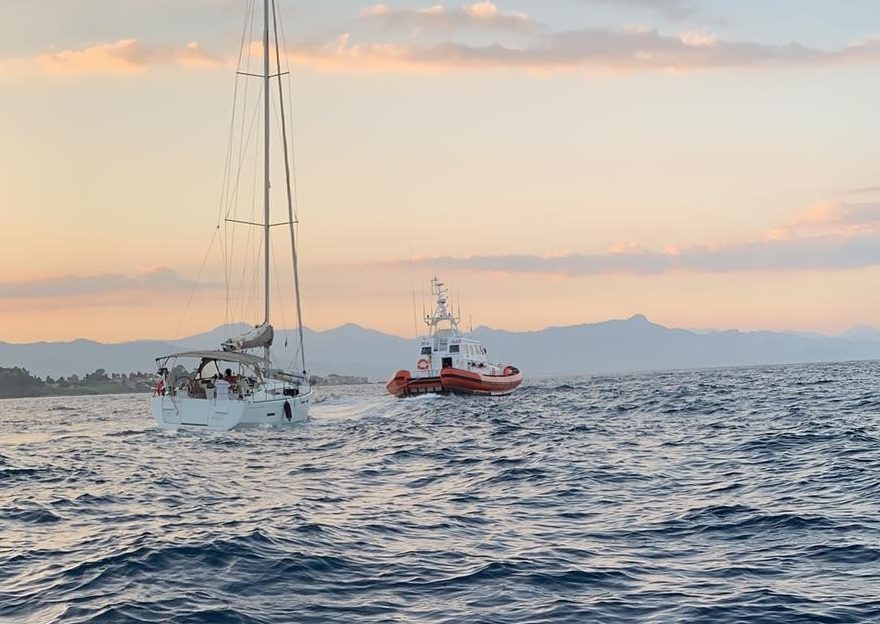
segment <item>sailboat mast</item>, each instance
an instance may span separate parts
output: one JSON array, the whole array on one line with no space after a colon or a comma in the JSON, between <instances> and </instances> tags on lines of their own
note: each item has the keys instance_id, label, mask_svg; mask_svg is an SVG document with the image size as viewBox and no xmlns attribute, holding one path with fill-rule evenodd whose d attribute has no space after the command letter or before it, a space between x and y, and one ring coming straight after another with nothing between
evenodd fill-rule
<instances>
[{"instance_id":1,"label":"sailboat mast","mask_svg":"<svg viewBox=\"0 0 880 624\"><path fill-rule=\"evenodd\" d=\"M269 0L264 0L263 65L264 132L264 278L265 312L265 323L270 323L270 105L269 92L270 88L269 19ZM268 347L266 354L268 358Z\"/></svg>"},{"instance_id":2,"label":"sailboat mast","mask_svg":"<svg viewBox=\"0 0 880 624\"><path fill-rule=\"evenodd\" d=\"M303 324L296 238L296 221L293 206L293 197L291 183L290 153L287 136L287 124L284 104L281 63L279 46L277 9L275 0L272 1L274 38L275 38L276 73L278 81L279 105L280 111L284 159L289 224L296 305L299 349L303 375L307 374L304 347Z\"/></svg>"}]
</instances>

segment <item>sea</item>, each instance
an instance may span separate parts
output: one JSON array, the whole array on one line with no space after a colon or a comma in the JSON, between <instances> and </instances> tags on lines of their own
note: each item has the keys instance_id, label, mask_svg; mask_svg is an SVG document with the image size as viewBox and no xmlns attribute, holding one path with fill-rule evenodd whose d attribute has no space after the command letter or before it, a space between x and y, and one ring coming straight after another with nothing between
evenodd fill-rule
<instances>
[{"instance_id":1,"label":"sea","mask_svg":"<svg viewBox=\"0 0 880 624\"><path fill-rule=\"evenodd\" d=\"M495 398L434 396L400 400L385 395L383 385L319 388L310 423L288 430L261 430L247 433L167 432L153 426L146 395L0 400L0 623L549 623L703 622L714 623L880 622L880 363L870 362L531 379L513 395Z\"/></svg>"}]
</instances>

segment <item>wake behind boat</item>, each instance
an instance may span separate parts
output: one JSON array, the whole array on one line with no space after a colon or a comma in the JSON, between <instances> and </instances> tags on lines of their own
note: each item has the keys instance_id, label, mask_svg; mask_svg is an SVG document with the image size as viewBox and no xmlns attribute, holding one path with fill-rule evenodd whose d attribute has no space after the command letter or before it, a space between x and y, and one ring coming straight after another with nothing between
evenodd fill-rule
<instances>
[{"instance_id":1,"label":"wake behind boat","mask_svg":"<svg viewBox=\"0 0 880 624\"><path fill-rule=\"evenodd\" d=\"M458 328L459 319L449 310L448 293L445 285L436 278L432 279L432 292L436 299L436 306L432 315L426 317L425 321L429 328L429 334L420 340L420 351L415 370L399 370L386 385L388 392L399 398L430 393L449 394L503 395L514 391L522 382L522 374L516 366L496 364L489 361L486 348L476 339L461 332Z\"/></svg>"},{"instance_id":2,"label":"wake behind boat","mask_svg":"<svg viewBox=\"0 0 880 624\"><path fill-rule=\"evenodd\" d=\"M226 226L244 226L261 233L259 237L249 236L246 248L250 261L257 260L261 267L245 280L249 292L261 280L263 288L262 322L249 332L225 341L215 350L182 352L157 358L160 378L151 405L154 418L161 428L201 428L223 430L294 424L308 420L312 391L309 383L304 352L294 209L282 77L289 71L282 71L278 39L278 19L274 0L263 0L262 51L262 74L239 70L238 77L258 77L262 80L261 100L253 112L262 112L263 132L262 183L262 224L249 215L247 219L230 218L233 208L224 206ZM272 352L275 332L270 320L270 304L271 228L275 226L289 226L289 231L299 344L298 353L292 359L302 365L298 371L292 371L293 363L282 366ZM286 222L272 223L270 172L270 105L272 78L279 80L277 90L288 213ZM227 311L229 307L229 278L234 235L224 240L224 259L227 263ZM273 20L275 68L270 61L270 16ZM229 197L237 198L241 193L237 183L242 177L239 170ZM235 265L236 271L247 266L243 261ZM260 168L257 159L253 178ZM234 160L241 167L243 157ZM244 156L247 144L240 147ZM248 17L253 20L253 12L248 11Z\"/></svg>"}]
</instances>

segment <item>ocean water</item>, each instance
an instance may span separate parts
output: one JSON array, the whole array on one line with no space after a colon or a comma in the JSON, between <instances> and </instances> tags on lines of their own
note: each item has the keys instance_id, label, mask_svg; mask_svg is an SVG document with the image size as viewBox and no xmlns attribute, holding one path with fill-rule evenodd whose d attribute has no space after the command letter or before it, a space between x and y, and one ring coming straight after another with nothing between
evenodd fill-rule
<instances>
[{"instance_id":1,"label":"ocean water","mask_svg":"<svg viewBox=\"0 0 880 624\"><path fill-rule=\"evenodd\" d=\"M384 396L382 386L322 389L310 423L294 430L247 433L170 433L154 429L145 396L0 400L0 622L251 622L492 622L880 622L880 363L854 363L530 380L513 396L497 398L430 397L401 401Z\"/></svg>"}]
</instances>

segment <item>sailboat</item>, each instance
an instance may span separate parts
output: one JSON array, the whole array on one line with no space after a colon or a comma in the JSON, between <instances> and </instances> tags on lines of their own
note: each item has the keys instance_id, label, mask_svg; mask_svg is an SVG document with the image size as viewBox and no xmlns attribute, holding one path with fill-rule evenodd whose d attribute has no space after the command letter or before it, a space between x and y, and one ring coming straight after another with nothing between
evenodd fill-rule
<instances>
[{"instance_id":1,"label":"sailboat","mask_svg":"<svg viewBox=\"0 0 880 624\"><path fill-rule=\"evenodd\" d=\"M193 350L157 357L159 380L150 406L158 427L170 429L182 428L224 430L285 426L307 421L313 392L308 379L303 340L296 238L283 90L281 86L281 64L278 37L278 21L274 1L263 0L262 47L262 74L236 72L241 75L260 78L262 82L261 100L263 128L262 224L227 218L226 222L262 228L262 251L263 321L251 330L224 341L213 350ZM280 225L289 225L299 344L297 370L279 365L273 357L274 330L270 316L270 228ZM278 78L278 102L281 118L288 211L288 221L273 224L270 202L270 140L271 80ZM275 57L277 70L273 75L270 60L270 14L274 21Z\"/></svg>"},{"instance_id":2,"label":"sailboat","mask_svg":"<svg viewBox=\"0 0 880 624\"><path fill-rule=\"evenodd\" d=\"M436 277L432 281L432 293L436 299L435 310L424 319L429 329L428 334L420 339L419 356L414 370L400 369L386 385L387 392L400 398L427 394L449 394L502 395L511 393L522 383L523 375L516 366L492 363L489 359L487 349L473 336L464 334L458 327L459 319L450 309L447 286Z\"/></svg>"}]
</instances>

